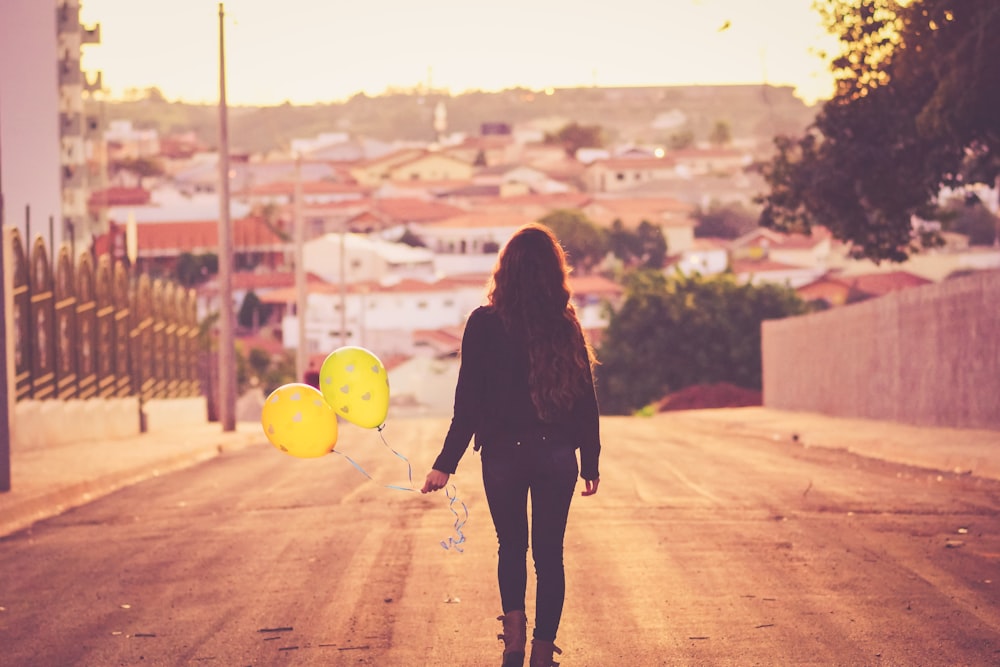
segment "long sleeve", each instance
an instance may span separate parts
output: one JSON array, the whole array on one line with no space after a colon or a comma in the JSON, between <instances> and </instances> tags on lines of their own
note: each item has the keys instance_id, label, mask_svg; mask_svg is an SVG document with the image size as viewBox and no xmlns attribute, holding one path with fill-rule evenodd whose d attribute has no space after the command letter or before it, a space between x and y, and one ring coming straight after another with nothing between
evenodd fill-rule
<instances>
[{"instance_id":1,"label":"long sleeve","mask_svg":"<svg viewBox=\"0 0 1000 667\"><path fill-rule=\"evenodd\" d=\"M432 468L443 472L454 473L480 423L486 401L485 390L486 381L485 372L488 349L487 333L481 310L477 309L469 316L462 339L460 369L455 393L454 410L450 426L441 451Z\"/></svg>"},{"instance_id":2,"label":"long sleeve","mask_svg":"<svg viewBox=\"0 0 1000 667\"><path fill-rule=\"evenodd\" d=\"M601 449L599 419L599 409L592 374L588 373L590 380L588 389L578 401L574 411L574 419L580 451L580 475L582 479L591 480L599 479L599 460Z\"/></svg>"}]
</instances>

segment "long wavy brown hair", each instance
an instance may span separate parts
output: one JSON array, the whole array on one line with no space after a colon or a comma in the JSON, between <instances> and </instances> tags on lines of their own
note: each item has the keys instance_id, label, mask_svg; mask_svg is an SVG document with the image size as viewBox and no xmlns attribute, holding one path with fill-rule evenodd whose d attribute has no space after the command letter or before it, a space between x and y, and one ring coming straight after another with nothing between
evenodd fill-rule
<instances>
[{"instance_id":1,"label":"long wavy brown hair","mask_svg":"<svg viewBox=\"0 0 1000 667\"><path fill-rule=\"evenodd\" d=\"M590 391L588 372L596 362L593 350L584 334L571 299L568 277L570 271L564 251L554 233L547 227L538 223L531 223L518 229L501 251L489 285L488 300L509 334L525 343L529 354L529 385L533 404L540 419L550 422L568 413L576 399L585 391Z\"/></svg>"}]
</instances>

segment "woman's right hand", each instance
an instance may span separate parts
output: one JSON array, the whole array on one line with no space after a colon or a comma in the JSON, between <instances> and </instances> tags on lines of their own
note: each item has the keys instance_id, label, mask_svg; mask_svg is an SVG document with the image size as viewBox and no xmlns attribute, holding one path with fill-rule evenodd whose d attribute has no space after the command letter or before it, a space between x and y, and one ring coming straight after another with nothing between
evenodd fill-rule
<instances>
[{"instance_id":1,"label":"woman's right hand","mask_svg":"<svg viewBox=\"0 0 1000 667\"><path fill-rule=\"evenodd\" d=\"M590 496L596 494L598 490L600 478L592 480L584 480L585 484L585 489L581 493L582 496Z\"/></svg>"},{"instance_id":2,"label":"woman's right hand","mask_svg":"<svg viewBox=\"0 0 1000 667\"><path fill-rule=\"evenodd\" d=\"M420 492L426 494L426 493L436 491L446 486L451 474L433 469L428 474L425 483Z\"/></svg>"}]
</instances>

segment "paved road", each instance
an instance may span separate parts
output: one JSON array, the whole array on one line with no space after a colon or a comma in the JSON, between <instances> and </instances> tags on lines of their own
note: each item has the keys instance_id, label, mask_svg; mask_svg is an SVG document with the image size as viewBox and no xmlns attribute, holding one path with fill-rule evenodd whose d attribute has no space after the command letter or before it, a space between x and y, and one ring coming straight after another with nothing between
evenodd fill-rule
<instances>
[{"instance_id":1,"label":"paved road","mask_svg":"<svg viewBox=\"0 0 1000 667\"><path fill-rule=\"evenodd\" d=\"M0 665L261 665L437 665L477 667L498 664L495 540L481 489L478 457L466 456L455 479L458 496L471 509L464 554L442 549L438 542L454 534L447 498L385 488L378 483L407 485L406 464L384 445L409 456L416 484L433 458L447 421L400 419L382 433L344 426L338 446L380 482L369 481L341 456L299 461L263 443L135 485L0 540ZM674 665L1000 665L1000 482L967 475L934 472L727 430L665 414L652 419L607 419L600 494L575 500L567 536L568 600L559 639L563 667Z\"/></svg>"}]
</instances>

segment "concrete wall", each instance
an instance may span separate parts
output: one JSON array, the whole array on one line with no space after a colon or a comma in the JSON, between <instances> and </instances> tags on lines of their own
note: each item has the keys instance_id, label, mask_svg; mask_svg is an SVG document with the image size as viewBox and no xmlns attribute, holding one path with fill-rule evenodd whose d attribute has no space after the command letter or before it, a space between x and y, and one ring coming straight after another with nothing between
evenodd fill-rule
<instances>
[{"instance_id":1,"label":"concrete wall","mask_svg":"<svg viewBox=\"0 0 1000 667\"><path fill-rule=\"evenodd\" d=\"M880 419L920 425L966 428L1000 428L1000 272L986 272L895 293L880 298L811 315L764 323L762 329L763 382L764 406L772 408L817 412L834 416Z\"/></svg>"},{"instance_id":2,"label":"concrete wall","mask_svg":"<svg viewBox=\"0 0 1000 667\"><path fill-rule=\"evenodd\" d=\"M11 413L11 449L23 450L65 446L87 441L137 437L142 431L138 397L119 398L76 400L27 400L16 402ZM206 399L201 397L171 399L154 399L143 404L142 411L146 432L168 432L172 428L208 422Z\"/></svg>"}]
</instances>

